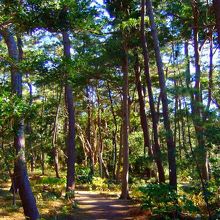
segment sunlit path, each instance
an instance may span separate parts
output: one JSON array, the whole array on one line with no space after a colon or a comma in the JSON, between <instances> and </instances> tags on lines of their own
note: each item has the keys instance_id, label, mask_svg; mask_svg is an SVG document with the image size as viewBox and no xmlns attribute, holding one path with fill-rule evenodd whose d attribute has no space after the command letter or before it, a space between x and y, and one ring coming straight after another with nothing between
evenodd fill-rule
<instances>
[{"instance_id":1,"label":"sunlit path","mask_svg":"<svg viewBox=\"0 0 220 220\"><path fill-rule=\"evenodd\" d=\"M95 219L99 220L110 219L134 219L132 216L132 211L135 207L135 206L132 201L120 200L117 198L113 198L108 196L102 195L101 196L98 192L78 191L76 193L76 200L78 204L79 208L79 212L77 214L79 218L81 213L81 218L79 219L91 219L89 220ZM72 219L78 219L76 218L78 217L74 218Z\"/></svg>"}]
</instances>

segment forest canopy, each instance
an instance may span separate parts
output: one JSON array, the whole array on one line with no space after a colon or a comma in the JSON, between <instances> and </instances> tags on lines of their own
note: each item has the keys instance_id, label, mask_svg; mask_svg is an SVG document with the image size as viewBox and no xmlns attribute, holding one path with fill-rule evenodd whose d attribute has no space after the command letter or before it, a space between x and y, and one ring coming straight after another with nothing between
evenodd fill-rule
<instances>
[{"instance_id":1,"label":"forest canopy","mask_svg":"<svg viewBox=\"0 0 220 220\"><path fill-rule=\"evenodd\" d=\"M218 219L220 215L219 205L220 174L220 76L220 0L207 1L201 0L164 1L152 0L107 0L101 1L83 0L0 0L0 204L4 204L0 210L0 215L13 220L16 215L33 220L40 219L54 219L60 216L61 219L86 219L86 209L81 213L77 211L85 197L82 191L104 191L109 195L113 193L122 200L132 200L139 210L131 220L143 216L147 219ZM113 210L108 219L125 219ZM54 215L52 201L60 205ZM113 203L124 206L115 199ZM88 219L98 219L92 215Z\"/></svg>"}]
</instances>

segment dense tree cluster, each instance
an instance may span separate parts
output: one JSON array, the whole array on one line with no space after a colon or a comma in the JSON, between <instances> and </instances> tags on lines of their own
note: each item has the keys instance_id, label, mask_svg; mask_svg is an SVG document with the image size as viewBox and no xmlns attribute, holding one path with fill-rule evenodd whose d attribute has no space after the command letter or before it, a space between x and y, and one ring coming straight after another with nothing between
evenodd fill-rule
<instances>
[{"instance_id":1,"label":"dense tree cluster","mask_svg":"<svg viewBox=\"0 0 220 220\"><path fill-rule=\"evenodd\" d=\"M199 0L178 1L122 0L106 0L102 3L90 0L15 0L11 1L4 0L0 2L0 64L0 163L2 179L10 177L12 184L11 189L13 193L19 192L25 216L33 220L39 218L39 214L29 180L28 173L40 168L43 175L46 167L54 170L54 175L60 179L60 172L66 171L66 197L72 198L78 176L74 165L78 165L90 168L90 175L110 179L121 184L121 198L129 199L129 180L135 177L160 183L168 182L172 189L178 193L178 186L184 183L197 184L203 195L209 217L212 211L208 194L208 187L211 182L219 187L220 105L219 86L220 0L207 1Z\"/></svg>"}]
</instances>

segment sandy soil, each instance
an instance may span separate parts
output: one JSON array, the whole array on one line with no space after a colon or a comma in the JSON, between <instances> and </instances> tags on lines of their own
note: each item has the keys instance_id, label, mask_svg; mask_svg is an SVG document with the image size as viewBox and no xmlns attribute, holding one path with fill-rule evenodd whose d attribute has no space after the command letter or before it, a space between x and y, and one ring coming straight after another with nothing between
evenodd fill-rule
<instances>
[{"instance_id":1,"label":"sandy soil","mask_svg":"<svg viewBox=\"0 0 220 220\"><path fill-rule=\"evenodd\" d=\"M95 192L81 191L77 191L76 194L76 199L78 206L79 207L75 217L72 218L74 219L91 220L103 220L107 219L112 220L110 219L119 220L125 220L134 219L132 210L133 210L137 209L135 204L131 201L123 200L117 199L119 198L112 198L111 196L107 195L100 195L100 193Z\"/></svg>"}]
</instances>

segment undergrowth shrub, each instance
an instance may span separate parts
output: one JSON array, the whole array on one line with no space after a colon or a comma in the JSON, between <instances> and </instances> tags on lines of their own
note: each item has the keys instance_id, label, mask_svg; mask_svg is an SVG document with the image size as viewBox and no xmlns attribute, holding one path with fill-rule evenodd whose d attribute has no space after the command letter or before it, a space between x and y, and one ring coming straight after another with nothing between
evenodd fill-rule
<instances>
[{"instance_id":1,"label":"undergrowth shrub","mask_svg":"<svg viewBox=\"0 0 220 220\"><path fill-rule=\"evenodd\" d=\"M145 210L146 210L150 209L153 215L156 215L163 216L165 220L165 218L169 219L170 216L174 215L183 211L186 212L190 213L194 213L199 211L192 200L189 200L186 195L182 194L183 195L177 195L176 191L168 184L149 184L139 188L141 193L141 207Z\"/></svg>"},{"instance_id":2,"label":"undergrowth shrub","mask_svg":"<svg viewBox=\"0 0 220 220\"><path fill-rule=\"evenodd\" d=\"M97 177L93 177L92 180L92 189L95 190L104 191L108 190L108 186L107 181L105 178Z\"/></svg>"},{"instance_id":3,"label":"undergrowth shrub","mask_svg":"<svg viewBox=\"0 0 220 220\"><path fill-rule=\"evenodd\" d=\"M77 165L76 167L76 171L77 175L76 182L78 184L82 184L91 183L92 179L92 176L90 168L88 167Z\"/></svg>"},{"instance_id":4,"label":"undergrowth shrub","mask_svg":"<svg viewBox=\"0 0 220 220\"><path fill-rule=\"evenodd\" d=\"M66 179L64 178L46 177L42 177L37 181L37 185L34 187L41 188L41 189L42 192L38 193L37 197L40 198L40 197L47 200L55 200L61 197L62 196L62 192L65 191Z\"/></svg>"},{"instance_id":5,"label":"undergrowth shrub","mask_svg":"<svg viewBox=\"0 0 220 220\"><path fill-rule=\"evenodd\" d=\"M133 177L132 182L130 185L131 195L133 198L140 198L141 196L142 195L140 191L140 187L144 187L146 185L146 181L144 179L134 178Z\"/></svg>"}]
</instances>

